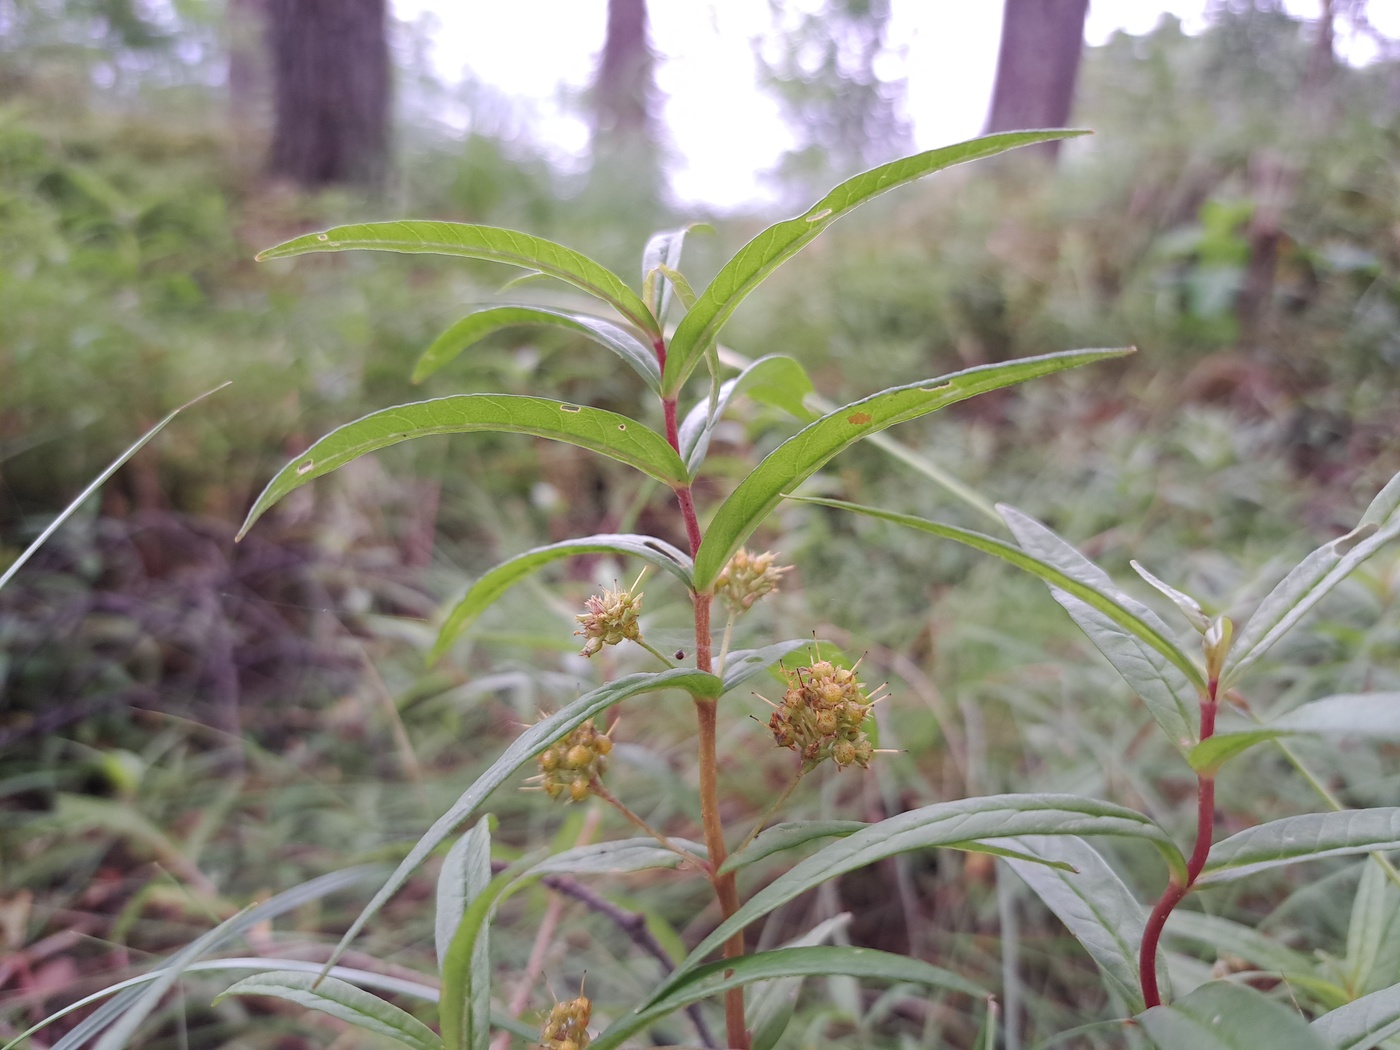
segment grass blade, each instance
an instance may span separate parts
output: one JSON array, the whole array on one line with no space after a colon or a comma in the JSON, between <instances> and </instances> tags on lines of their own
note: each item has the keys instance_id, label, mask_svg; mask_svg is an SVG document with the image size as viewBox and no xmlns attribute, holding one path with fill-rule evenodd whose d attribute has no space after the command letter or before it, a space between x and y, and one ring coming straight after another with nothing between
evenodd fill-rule
<instances>
[{"instance_id":1,"label":"grass blade","mask_svg":"<svg viewBox=\"0 0 1400 1050\"><path fill-rule=\"evenodd\" d=\"M959 163L985 158L1022 145L1086 134L1082 131L1052 130L991 135L897 160L857 175L841 183L800 216L774 225L758 234L721 268L694 306L680 322L670 344L663 376L663 391L668 396L675 396L734 310L768 275L821 234L827 227L862 204L887 191Z\"/></svg>"},{"instance_id":2,"label":"grass blade","mask_svg":"<svg viewBox=\"0 0 1400 1050\"><path fill-rule=\"evenodd\" d=\"M412 382L419 382L449 363L469 347L489 335L506 328L527 325L545 325L582 333L597 343L612 351L637 372L652 390L659 392L660 372L654 350L625 329L607 320L580 313L527 305L503 305L480 309L459 320L437 337L421 355L412 374Z\"/></svg>"},{"instance_id":3,"label":"grass blade","mask_svg":"<svg viewBox=\"0 0 1400 1050\"><path fill-rule=\"evenodd\" d=\"M1222 674L1222 689L1228 688L1285 633L1342 580L1386 543L1400 536L1400 474L1396 474L1374 499L1353 531L1316 549L1288 574L1263 600L1236 637Z\"/></svg>"},{"instance_id":4,"label":"grass blade","mask_svg":"<svg viewBox=\"0 0 1400 1050\"><path fill-rule=\"evenodd\" d=\"M1094 799L1058 794L991 795L934 804L879 821L818 851L759 891L701 942L650 1001L666 994L724 940L787 901L839 875L907 851L935 847L1004 853L1004 847L983 844L980 840L1043 834L1127 836L1152 842L1166 858L1173 871L1184 872L1185 861L1169 836L1148 817L1130 809Z\"/></svg>"},{"instance_id":5,"label":"grass blade","mask_svg":"<svg viewBox=\"0 0 1400 1050\"><path fill-rule=\"evenodd\" d=\"M260 995L274 997L316 1010L361 1029L390 1039L413 1050L442 1050L443 1041L432 1029L402 1009L349 983L330 977L318 980L315 974L279 970L246 978L219 995L214 1001L215 1006L226 997L236 995Z\"/></svg>"},{"instance_id":6,"label":"grass blade","mask_svg":"<svg viewBox=\"0 0 1400 1050\"><path fill-rule=\"evenodd\" d=\"M718 508L696 556L695 584L698 591L708 590L730 557L789 492L853 442L899 423L915 419L976 395L1089 363L1121 356L1132 351L1119 349L1071 351L974 368L930 380L888 389L837 409L805 427L767 455Z\"/></svg>"},{"instance_id":7,"label":"grass blade","mask_svg":"<svg viewBox=\"0 0 1400 1050\"><path fill-rule=\"evenodd\" d=\"M495 227L426 220L406 220L340 226L323 232L304 235L258 253L257 260L262 261L311 253L356 250L377 250L416 254L436 254L498 262L523 268L557 278L611 305L628 321L654 339L661 337L660 327L641 299L616 274L584 255L554 242L516 231Z\"/></svg>"},{"instance_id":8,"label":"grass blade","mask_svg":"<svg viewBox=\"0 0 1400 1050\"><path fill-rule=\"evenodd\" d=\"M435 661L445 653L455 639L509 588L552 561L585 553L612 553L639 557L677 577L689 588L691 584L691 558L678 549L656 538L634 534L601 534L530 549L494 567L476 581L448 612L428 659Z\"/></svg>"},{"instance_id":9,"label":"grass blade","mask_svg":"<svg viewBox=\"0 0 1400 1050\"><path fill-rule=\"evenodd\" d=\"M19 570L78 509L94 493L124 464L159 433L183 411L227 386L227 382L204 393L175 409L146 432L114 460L72 501L54 519L41 533L0 575L0 587L4 586Z\"/></svg>"},{"instance_id":10,"label":"grass blade","mask_svg":"<svg viewBox=\"0 0 1400 1050\"><path fill-rule=\"evenodd\" d=\"M402 405L377 411L328 433L278 473L259 496L238 534L240 539L263 513L289 492L368 453L413 438L430 435L489 431L527 434L573 444L603 454L634 467L676 489L689 478L681 460L661 435L625 416L600 409L523 395L467 394Z\"/></svg>"},{"instance_id":11,"label":"grass blade","mask_svg":"<svg viewBox=\"0 0 1400 1050\"><path fill-rule=\"evenodd\" d=\"M655 997L643 1007L619 1019L589 1044L591 1050L614 1050L635 1034L686 1005L753 982L788 977L838 974L853 977L912 983L948 988L980 999L987 990L955 973L909 957L869 949L831 946L817 946L779 949L715 963L689 971L683 979L671 981L664 996Z\"/></svg>"}]
</instances>

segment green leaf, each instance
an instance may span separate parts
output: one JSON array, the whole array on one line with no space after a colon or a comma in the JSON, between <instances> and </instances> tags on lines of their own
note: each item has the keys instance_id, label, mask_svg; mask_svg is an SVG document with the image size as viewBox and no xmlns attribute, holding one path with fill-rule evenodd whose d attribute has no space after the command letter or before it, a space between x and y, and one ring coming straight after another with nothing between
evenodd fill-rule
<instances>
[{"instance_id":1,"label":"green leaf","mask_svg":"<svg viewBox=\"0 0 1400 1050\"><path fill-rule=\"evenodd\" d=\"M1236 637L1221 677L1222 691L1231 685L1326 594L1383 545L1400 535L1400 474L1396 474L1374 499L1355 528L1349 533L1316 549L1288 574L1264 599Z\"/></svg>"},{"instance_id":2,"label":"green leaf","mask_svg":"<svg viewBox=\"0 0 1400 1050\"><path fill-rule=\"evenodd\" d=\"M1126 620L1074 589L1052 583L1052 594L1096 647L1143 700L1150 713L1178 749L1189 749L1199 735L1199 700L1207 685L1201 672L1174 641L1171 629L1150 609L1119 590L1109 576L1043 524L1011 507L1000 504L997 509L1023 551L1069 575L1129 616Z\"/></svg>"},{"instance_id":3,"label":"green leaf","mask_svg":"<svg viewBox=\"0 0 1400 1050\"><path fill-rule=\"evenodd\" d=\"M1312 1031L1324 1041L1329 1050L1372 1050L1384 1040L1400 1033L1400 983L1362 997L1317 1018L1311 1024Z\"/></svg>"},{"instance_id":4,"label":"green leaf","mask_svg":"<svg viewBox=\"0 0 1400 1050\"><path fill-rule=\"evenodd\" d=\"M722 961L692 970L681 979L669 982L664 995L656 996L643 1007L621 1017L589 1044L591 1050L612 1050L655 1022L692 1003L756 981L787 977L838 974L861 978L913 983L946 988L979 998L988 994L984 988L954 973L913 958L862 948L819 946L780 949Z\"/></svg>"},{"instance_id":5,"label":"green leaf","mask_svg":"<svg viewBox=\"0 0 1400 1050\"><path fill-rule=\"evenodd\" d=\"M487 814L449 850L438 877L437 906L433 928L442 988L439 1013L443 1034L450 1046L470 1050L485 1050L491 1015L491 964L490 929L486 922L489 906L473 908L491 890L491 831L496 820Z\"/></svg>"},{"instance_id":6,"label":"green leaf","mask_svg":"<svg viewBox=\"0 0 1400 1050\"><path fill-rule=\"evenodd\" d=\"M770 355L754 361L737 376L721 385L713 409L707 399L698 402L685 417L679 428L679 451L692 476L697 473L707 453L713 430L735 395L745 392L766 403L774 405L807 422L815 415L803 406L803 397L812 391L812 385L804 369L795 359L779 355Z\"/></svg>"},{"instance_id":7,"label":"green leaf","mask_svg":"<svg viewBox=\"0 0 1400 1050\"><path fill-rule=\"evenodd\" d=\"M1106 576L1061 541L1055 540L1075 555L1073 560L1030 531L1030 524L1052 536L1044 527L1005 505L998 507L1023 546L1019 548L984 534L919 518L836 500L807 497L791 497L796 500L857 512L955 541L1001 558L1049 583L1053 593L1119 670L1142 668L1143 690L1154 681L1171 682L1183 695L1167 704L1148 703L1150 710L1167 731L1194 735L1194 727L1186 721L1184 695L1192 690L1194 681L1205 687L1200 672L1174 644L1165 626L1151 611L1114 589ZM1095 618L1093 631L1084 625L1091 613Z\"/></svg>"},{"instance_id":8,"label":"green leaf","mask_svg":"<svg viewBox=\"0 0 1400 1050\"><path fill-rule=\"evenodd\" d=\"M1131 567L1149 584L1169 599L1195 629L1203 634L1210 628L1211 620L1195 599L1158 578L1135 560L1130 560Z\"/></svg>"},{"instance_id":9,"label":"green leaf","mask_svg":"<svg viewBox=\"0 0 1400 1050\"><path fill-rule=\"evenodd\" d=\"M1263 994L1245 986L1221 981L1211 981L1171 1004L1155 1007L1138 1016L1138 1022L1157 1050L1330 1050L1328 1046L1308 1025L1297 1012L1267 998Z\"/></svg>"},{"instance_id":10,"label":"green leaf","mask_svg":"<svg viewBox=\"0 0 1400 1050\"><path fill-rule=\"evenodd\" d=\"M440 973L445 965L448 952L469 903L484 891L491 878L491 836L496 821L489 813L475 824L450 850L439 873L436 890L436 906L434 919L435 947Z\"/></svg>"},{"instance_id":11,"label":"green leaf","mask_svg":"<svg viewBox=\"0 0 1400 1050\"><path fill-rule=\"evenodd\" d=\"M405 1011L349 983L330 977L318 980L315 974L291 971L274 971L242 979L218 996L214 1004L231 995L260 995L274 997L316 1010L361 1029L390 1039L413 1050L442 1050L443 1040L426 1025Z\"/></svg>"},{"instance_id":12,"label":"green leaf","mask_svg":"<svg viewBox=\"0 0 1400 1050\"><path fill-rule=\"evenodd\" d=\"M703 223L693 223L685 227L655 233L648 241L643 253L642 274L645 301L650 304L659 299L659 304L654 311L655 316L664 322L671 302L673 291L669 283L661 278L665 269L678 274L685 238L692 230L713 231L713 227ZM647 294L648 290L655 289L659 284L659 294Z\"/></svg>"},{"instance_id":13,"label":"green leaf","mask_svg":"<svg viewBox=\"0 0 1400 1050\"><path fill-rule=\"evenodd\" d=\"M372 413L327 434L279 472L259 496L238 534L240 539L267 509L294 489L363 455L411 438L430 435L487 431L530 434L591 449L638 469L676 489L686 483L688 475L679 457L660 435L628 417L600 409L528 396L492 394L465 394L397 406Z\"/></svg>"},{"instance_id":14,"label":"green leaf","mask_svg":"<svg viewBox=\"0 0 1400 1050\"><path fill-rule=\"evenodd\" d=\"M1362 992L1391 984L1398 975L1396 971L1397 925L1400 921L1400 897L1384 865L1367 860L1361 864L1361 874L1349 921L1346 949L1346 984L1356 992Z\"/></svg>"},{"instance_id":15,"label":"green leaf","mask_svg":"<svg viewBox=\"0 0 1400 1050\"><path fill-rule=\"evenodd\" d=\"M341 938L327 965L335 962L364 926L400 888L408 878L454 830L472 816L490 794L513 776L520 767L584 722L617 703L636 695L668 689L677 689L705 696L719 696L724 684L715 676L688 668L678 668L656 674L634 674L621 677L581 696L571 704L527 728L421 837Z\"/></svg>"},{"instance_id":16,"label":"green leaf","mask_svg":"<svg viewBox=\"0 0 1400 1050\"><path fill-rule=\"evenodd\" d=\"M1255 826L1215 844L1211 849L1197 887L1223 884L1241 877L1284 865L1329 857L1400 849L1400 807L1384 807L1368 809L1298 815Z\"/></svg>"},{"instance_id":17,"label":"green leaf","mask_svg":"<svg viewBox=\"0 0 1400 1050\"><path fill-rule=\"evenodd\" d=\"M494 227L425 220L410 220L340 226L323 232L300 236L258 254L259 261L319 252L365 249L417 254L435 254L501 262L555 277L611 305L627 320L652 338L660 338L660 326L640 298L614 273L580 253L556 243L521 232Z\"/></svg>"},{"instance_id":18,"label":"green leaf","mask_svg":"<svg viewBox=\"0 0 1400 1050\"><path fill-rule=\"evenodd\" d=\"M1290 731L1274 727L1267 727L1252 730L1218 733L1192 747L1187 755L1188 761L1194 771L1207 776L1214 776L1226 761L1259 743L1288 735Z\"/></svg>"},{"instance_id":19,"label":"green leaf","mask_svg":"<svg viewBox=\"0 0 1400 1050\"><path fill-rule=\"evenodd\" d=\"M903 158L860 174L839 184L801 216L773 225L756 236L722 267L695 305L682 319L671 341L664 372L663 389L666 396L674 397L735 309L769 274L821 234L833 222L879 194L956 164L983 158L1023 145L1084 134L1079 131L1055 130L992 135Z\"/></svg>"},{"instance_id":20,"label":"green leaf","mask_svg":"<svg viewBox=\"0 0 1400 1050\"><path fill-rule=\"evenodd\" d=\"M1067 928L1098 965L1106 981L1135 1014L1143 1009L1138 956L1145 923L1145 910L1101 855L1083 840L1073 836L1025 836L1012 840L992 841L1038 858L1038 863L1014 859L1005 861ZM1048 864L1054 861L1072 866L1071 871Z\"/></svg>"},{"instance_id":21,"label":"green leaf","mask_svg":"<svg viewBox=\"0 0 1400 1050\"><path fill-rule=\"evenodd\" d=\"M690 589L692 562L688 555L662 540L639 534L600 534L530 549L494 567L476 581L448 612L430 654L429 660L438 660L456 639L492 604L509 588L553 561L586 553L611 553L642 558L650 564L671 573Z\"/></svg>"},{"instance_id":22,"label":"green leaf","mask_svg":"<svg viewBox=\"0 0 1400 1050\"><path fill-rule=\"evenodd\" d=\"M807 842L837 836L845 837L868 826L867 822L848 820L809 820L779 823L764 830L745 848L729 856L721 866L718 874L726 874Z\"/></svg>"},{"instance_id":23,"label":"green leaf","mask_svg":"<svg viewBox=\"0 0 1400 1050\"><path fill-rule=\"evenodd\" d=\"M412 376L412 382L419 382L453 360L466 349L487 336L505 328L524 325L548 325L581 333L613 352L637 372L652 390L659 392L660 371L654 350L627 330L607 320L580 313L527 305L500 305L477 310L458 321L437 337L419 358Z\"/></svg>"},{"instance_id":24,"label":"green leaf","mask_svg":"<svg viewBox=\"0 0 1400 1050\"><path fill-rule=\"evenodd\" d=\"M591 875L599 874L614 875L658 868L677 868L685 859L674 850L663 847L653 838L646 837L611 841L571 848L554 855L535 865L526 874L527 878L554 874ZM677 847L702 859L707 856L706 846L680 838L667 839Z\"/></svg>"},{"instance_id":25,"label":"green leaf","mask_svg":"<svg viewBox=\"0 0 1400 1050\"><path fill-rule=\"evenodd\" d=\"M1358 736L1377 741L1400 741L1400 693L1393 692L1341 694L1306 703L1271 721L1271 727L1291 732L1334 736Z\"/></svg>"},{"instance_id":26,"label":"green leaf","mask_svg":"<svg viewBox=\"0 0 1400 1050\"><path fill-rule=\"evenodd\" d=\"M771 1050L784 1033L795 1011L797 999L805 982L805 976L794 976L749 985L746 1017L752 1033L751 1050ZM818 946L850 925L852 916L850 912L843 912L820 923L810 931L781 945L782 949Z\"/></svg>"},{"instance_id":27,"label":"green leaf","mask_svg":"<svg viewBox=\"0 0 1400 1050\"><path fill-rule=\"evenodd\" d=\"M124 464L167 426L181 412L228 385L227 382L195 398L174 410L147 431L115 459L73 500L50 522L40 534L0 575L0 589L4 586L55 532Z\"/></svg>"},{"instance_id":28,"label":"green leaf","mask_svg":"<svg viewBox=\"0 0 1400 1050\"><path fill-rule=\"evenodd\" d=\"M980 840L1039 834L1124 836L1149 841L1164 855L1170 868L1184 878L1185 861L1171 838L1147 816L1130 809L1094 799L1054 794L1011 794L962 799L923 807L872 824L818 851L756 893L698 945L650 1001L668 993L684 975L732 935L789 900L840 875L897 854L930 847L1002 853L1005 847L986 845Z\"/></svg>"},{"instance_id":29,"label":"green leaf","mask_svg":"<svg viewBox=\"0 0 1400 1050\"><path fill-rule=\"evenodd\" d=\"M1305 953L1291 949L1252 927L1217 916L1177 908L1169 917L1165 930L1165 939L1177 943L1184 941L1209 947L1220 957L1231 954L1259 969L1271 971L1291 979L1315 973L1317 969L1315 960Z\"/></svg>"},{"instance_id":30,"label":"green leaf","mask_svg":"<svg viewBox=\"0 0 1400 1050\"><path fill-rule=\"evenodd\" d=\"M813 639L794 639L777 643L755 650L736 650L730 653L725 665L723 676L725 693L730 692L759 674L791 653L813 644Z\"/></svg>"},{"instance_id":31,"label":"green leaf","mask_svg":"<svg viewBox=\"0 0 1400 1050\"><path fill-rule=\"evenodd\" d=\"M489 1040L491 971L489 953L489 925L497 905L506 897L530 883L521 874L533 862L528 857L513 864L469 899L443 961L440 1006L440 1025L447 1050L487 1050Z\"/></svg>"},{"instance_id":32,"label":"green leaf","mask_svg":"<svg viewBox=\"0 0 1400 1050\"><path fill-rule=\"evenodd\" d=\"M191 963L259 924L335 892L347 889L373 876L378 869L374 867L356 867L318 877L275 896L262 904L245 909L193 941L170 958L157 977L144 987L131 989L132 995L123 995L89 1017L55 1046L56 1050L82 1029L84 1034L69 1046L78 1045L110 1023L96 1046L100 1050L116 1050L123 1047Z\"/></svg>"},{"instance_id":33,"label":"green leaf","mask_svg":"<svg viewBox=\"0 0 1400 1050\"><path fill-rule=\"evenodd\" d=\"M923 382L888 389L829 413L802 429L764 458L719 508L711 522L696 558L696 589L707 591L731 556L779 503L783 496L857 440L982 393L1085 364L1125 355L1129 350L1080 350L978 367Z\"/></svg>"}]
</instances>

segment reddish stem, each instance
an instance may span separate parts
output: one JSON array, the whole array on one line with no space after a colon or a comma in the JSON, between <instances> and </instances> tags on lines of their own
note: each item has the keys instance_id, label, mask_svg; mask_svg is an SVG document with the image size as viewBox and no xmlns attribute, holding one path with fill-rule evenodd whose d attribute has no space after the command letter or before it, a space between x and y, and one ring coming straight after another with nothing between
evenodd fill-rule
<instances>
[{"instance_id":1,"label":"reddish stem","mask_svg":"<svg viewBox=\"0 0 1400 1050\"><path fill-rule=\"evenodd\" d=\"M1162 1005L1156 970L1156 957L1165 923L1174 909L1187 895L1204 868L1212 843L1214 820L1215 779L1213 771L1198 773L1197 829L1193 851L1187 863L1185 884L1180 883L1174 875L1147 920L1141 944L1139 961L1142 992L1146 1008ZM1213 736L1218 705L1216 698L1219 682L1212 678L1200 703L1201 741Z\"/></svg>"}]
</instances>

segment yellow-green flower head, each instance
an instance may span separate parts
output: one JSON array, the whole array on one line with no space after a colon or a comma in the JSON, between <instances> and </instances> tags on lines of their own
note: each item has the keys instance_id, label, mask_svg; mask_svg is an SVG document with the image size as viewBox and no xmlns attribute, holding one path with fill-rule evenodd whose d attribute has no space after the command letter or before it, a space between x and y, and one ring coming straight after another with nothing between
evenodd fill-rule
<instances>
[{"instance_id":1,"label":"yellow-green flower head","mask_svg":"<svg viewBox=\"0 0 1400 1050\"><path fill-rule=\"evenodd\" d=\"M768 724L777 745L797 751L805 763L815 764L830 758L841 768L854 764L866 769L874 751L862 728L874 703L884 697L868 697L853 669L840 668L824 660L816 660L809 666L783 672L789 684L781 704L776 706Z\"/></svg>"},{"instance_id":2,"label":"yellow-green flower head","mask_svg":"<svg viewBox=\"0 0 1400 1050\"><path fill-rule=\"evenodd\" d=\"M577 616L576 620L582 627L573 634L585 636L586 642L580 654L588 658L600 651L604 645L615 645L624 640L636 641L642 636L638 620L643 594L639 592L634 596L627 589L605 591L602 595L591 596L585 601L586 612Z\"/></svg>"},{"instance_id":3,"label":"yellow-green flower head","mask_svg":"<svg viewBox=\"0 0 1400 1050\"><path fill-rule=\"evenodd\" d=\"M540 1045L548 1050L584 1050L591 1041L587 1031L587 1026L591 1017L591 1000L581 995L573 1000L556 1004L551 1011L542 1028Z\"/></svg>"},{"instance_id":4,"label":"yellow-green flower head","mask_svg":"<svg viewBox=\"0 0 1400 1050\"><path fill-rule=\"evenodd\" d=\"M778 590L779 580L793 567L774 565L777 555L770 550L753 556L747 549L741 548L728 562L716 580L715 593L724 600L730 611L736 615L750 609L759 598Z\"/></svg>"},{"instance_id":5,"label":"yellow-green flower head","mask_svg":"<svg viewBox=\"0 0 1400 1050\"><path fill-rule=\"evenodd\" d=\"M613 742L609 737L598 731L592 722L584 722L565 737L539 754L535 759L540 772L534 779L551 799L565 799L576 802L585 800L592 791L592 786L606 771Z\"/></svg>"}]
</instances>

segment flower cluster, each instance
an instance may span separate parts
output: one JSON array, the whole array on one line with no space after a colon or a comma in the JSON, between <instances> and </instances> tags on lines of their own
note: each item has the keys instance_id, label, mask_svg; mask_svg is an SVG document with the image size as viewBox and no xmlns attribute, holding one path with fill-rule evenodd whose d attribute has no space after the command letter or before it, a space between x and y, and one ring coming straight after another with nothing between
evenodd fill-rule
<instances>
[{"instance_id":1,"label":"flower cluster","mask_svg":"<svg viewBox=\"0 0 1400 1050\"><path fill-rule=\"evenodd\" d=\"M591 1016L591 1001L581 994L577 999L556 1004L552 1009L542 1029L540 1045L548 1050L583 1050L590 1042L587 1026Z\"/></svg>"},{"instance_id":2,"label":"flower cluster","mask_svg":"<svg viewBox=\"0 0 1400 1050\"><path fill-rule=\"evenodd\" d=\"M573 634L585 636L586 642L580 654L589 658L601 650L604 645L616 645L625 639L635 641L640 640L641 632L638 619L643 595L639 592L635 596L625 589L605 592L601 595L590 596L585 603L587 611L575 618L582 628Z\"/></svg>"},{"instance_id":3,"label":"flower cluster","mask_svg":"<svg viewBox=\"0 0 1400 1050\"><path fill-rule=\"evenodd\" d=\"M854 764L867 769L874 750L862 729L873 704L883 697L868 698L853 669L840 668L825 660L817 660L809 666L784 672L789 684L781 704L776 706L768 724L777 745L798 751L805 763L815 764L830 758L842 768Z\"/></svg>"},{"instance_id":4,"label":"flower cluster","mask_svg":"<svg viewBox=\"0 0 1400 1050\"><path fill-rule=\"evenodd\" d=\"M581 724L568 735L539 754L536 760L541 772L535 779L541 782L542 789L552 800L566 796L572 802L582 801L590 795L592 782L606 771L613 742L590 721Z\"/></svg>"},{"instance_id":5,"label":"flower cluster","mask_svg":"<svg viewBox=\"0 0 1400 1050\"><path fill-rule=\"evenodd\" d=\"M793 567L774 565L777 555L769 550L755 556L741 547L726 565L716 580L715 589L716 596L723 598L731 613L737 615L751 608L758 599L777 590L780 578Z\"/></svg>"}]
</instances>

